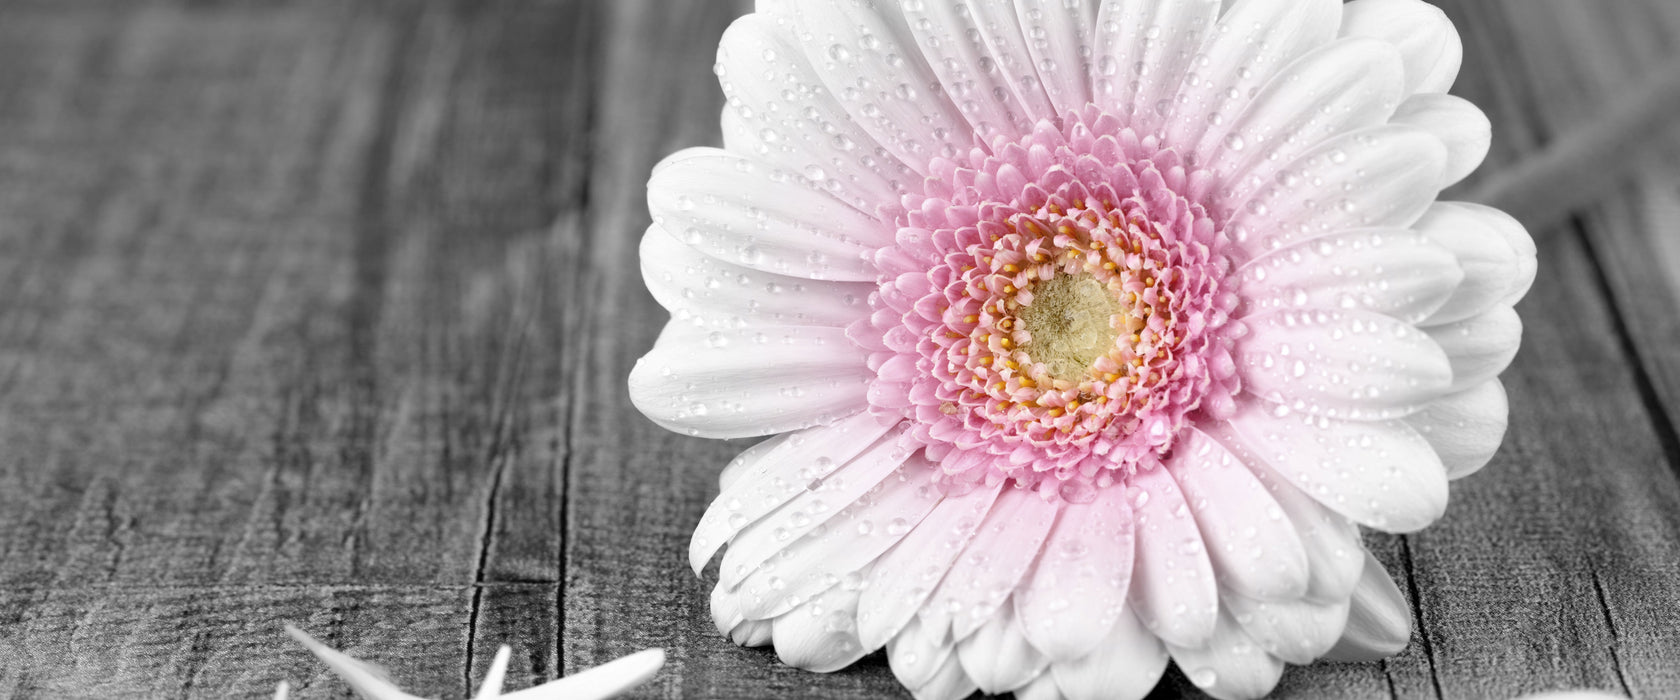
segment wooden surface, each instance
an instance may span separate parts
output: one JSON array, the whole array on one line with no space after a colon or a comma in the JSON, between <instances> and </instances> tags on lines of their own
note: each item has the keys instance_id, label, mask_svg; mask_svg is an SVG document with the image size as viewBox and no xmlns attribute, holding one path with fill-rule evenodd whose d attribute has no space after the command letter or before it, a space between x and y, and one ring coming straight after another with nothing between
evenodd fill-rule
<instances>
[{"instance_id":1,"label":"wooden surface","mask_svg":"<svg viewBox=\"0 0 1680 700\"><path fill-rule=\"evenodd\" d=\"M635 256L649 167L674 148L716 142L721 99L710 69L718 34L748 3L652 0L444 2L41 0L0 5L0 697L261 697L286 678L299 698L348 696L279 626L291 621L337 647L386 666L411 692L464 697L501 642L515 647L508 687L522 687L650 645L668 649L668 667L635 697L700 698L897 696L899 690L880 655L828 677L783 668L770 651L738 649L716 635L707 611L709 584L686 571L686 540L737 445L685 438L657 429L629 405L623 381L664 318L641 287ZM1485 472L1456 484L1447 518L1417 536L1370 538L1412 599L1419 629L1406 653L1381 663L1290 668L1279 696L1499 697L1572 686L1653 698L1680 694L1680 136L1653 132L1632 176L1582 171L1583 183L1616 178L1595 204L1540 229L1540 278L1524 304L1525 346L1506 378L1513 408L1508 443ZM1496 125L1494 155L1463 192L1598 115L1680 51L1680 4L1664 0L1457 0L1443 3L1466 37L1466 69L1457 91L1484 106ZM1192 691L1172 673L1157 694Z\"/></svg>"}]
</instances>

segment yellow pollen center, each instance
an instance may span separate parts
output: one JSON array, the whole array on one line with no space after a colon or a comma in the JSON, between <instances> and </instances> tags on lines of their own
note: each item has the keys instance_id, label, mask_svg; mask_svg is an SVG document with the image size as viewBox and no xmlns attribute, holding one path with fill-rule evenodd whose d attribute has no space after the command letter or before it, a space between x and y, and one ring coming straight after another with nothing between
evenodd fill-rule
<instances>
[{"instance_id":1,"label":"yellow pollen center","mask_svg":"<svg viewBox=\"0 0 1680 700\"><path fill-rule=\"evenodd\" d=\"M1104 285L1088 274L1056 274L1051 279L1033 284L1031 304L1019 308L1018 318L1032 339L1020 347L1033 361L1042 363L1054 379L1076 382L1091 377L1094 361L1114 350L1119 332L1111 326L1111 319L1126 310Z\"/></svg>"}]
</instances>

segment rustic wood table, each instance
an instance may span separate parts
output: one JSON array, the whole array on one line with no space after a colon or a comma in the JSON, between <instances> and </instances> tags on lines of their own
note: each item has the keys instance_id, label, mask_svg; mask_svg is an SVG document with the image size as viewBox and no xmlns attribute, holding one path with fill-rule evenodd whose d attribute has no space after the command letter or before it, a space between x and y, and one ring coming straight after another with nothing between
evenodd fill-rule
<instances>
[{"instance_id":1,"label":"rustic wood table","mask_svg":"<svg viewBox=\"0 0 1680 700\"><path fill-rule=\"evenodd\" d=\"M297 697L347 697L348 690L280 629L285 621L388 669L414 693L465 697L502 643L515 647L508 688L520 688L648 646L668 649L667 668L634 696L700 698L901 696L880 655L842 673L815 677L718 637L707 613L709 584L686 571L686 538L716 488L717 469L744 445L690 439L659 430L630 407L624 379L665 318L641 285L636 255L649 167L677 147L717 142L721 97L710 69L718 35L750 3L689 0L306 1L36 0L0 5L0 697L262 697L287 678ZM1533 231L1540 242L1540 279L1522 306L1526 343L1506 378L1513 411L1506 445L1485 472L1456 484L1446 519L1417 535L1369 537L1412 600L1417 631L1406 653L1380 663L1290 668L1277 694L1298 697L1498 697L1573 686L1653 697L1680 697L1680 137L1657 129L1641 134L1636 168L1578 173L1593 202ZM1680 4L1669 0L1455 0L1443 3L1466 37L1466 68L1457 91L1486 108L1497 129L1492 157L1460 196L1624 99L1680 50ZM1171 673L1158 694L1195 693Z\"/></svg>"}]
</instances>

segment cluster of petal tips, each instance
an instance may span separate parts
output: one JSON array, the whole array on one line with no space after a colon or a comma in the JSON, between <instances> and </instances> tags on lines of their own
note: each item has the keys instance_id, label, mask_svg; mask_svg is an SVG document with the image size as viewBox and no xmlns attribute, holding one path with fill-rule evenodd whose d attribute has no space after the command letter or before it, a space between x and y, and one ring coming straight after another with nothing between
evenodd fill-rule
<instances>
[{"instance_id":1,"label":"cluster of petal tips","mask_svg":"<svg viewBox=\"0 0 1680 700\"><path fill-rule=\"evenodd\" d=\"M663 666L665 657L662 649L648 649L575 674L527 689L503 693L502 687L511 650L505 645L499 648L473 700L600 700L613 697L646 682ZM291 625L286 625L286 632L326 663L362 700L422 700L417 696L405 693L392 683L383 669L331 648ZM275 700L287 700L290 690L289 683L282 681L276 689Z\"/></svg>"},{"instance_id":2,"label":"cluster of petal tips","mask_svg":"<svg viewBox=\"0 0 1680 700\"><path fill-rule=\"evenodd\" d=\"M1514 308L1536 275L1535 245L1521 225L1497 209L1436 199L1480 165L1492 141L1489 120L1471 103L1448 94L1464 51L1450 20L1422 0L854 0L762 0L723 35L715 69L724 93L723 148L684 149L656 167L647 191L653 222L640 245L645 283L673 319L629 377L632 400L654 422L689 435L726 439L770 435L723 469L720 493L696 528L689 556L698 573L722 551L711 607L721 632L742 645L771 644L788 665L833 672L882 647L900 682L919 698L960 698L976 690L1035 698L1121 698L1147 695L1170 662L1216 698L1270 693L1287 663L1379 658L1405 648L1412 620L1404 597L1362 540L1361 529L1411 533L1443 516L1450 482L1486 465L1504 437L1508 402L1498 376L1516 355L1522 328Z\"/></svg>"}]
</instances>

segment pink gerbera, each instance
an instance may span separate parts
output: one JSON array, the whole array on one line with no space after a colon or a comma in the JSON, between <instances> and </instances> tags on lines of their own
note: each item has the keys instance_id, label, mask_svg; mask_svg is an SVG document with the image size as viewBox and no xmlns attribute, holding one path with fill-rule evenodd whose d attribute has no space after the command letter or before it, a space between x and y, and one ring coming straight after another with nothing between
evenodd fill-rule
<instances>
[{"instance_id":1,"label":"pink gerbera","mask_svg":"<svg viewBox=\"0 0 1680 700\"><path fill-rule=\"evenodd\" d=\"M712 438L783 434L749 449L723 471L721 493L696 529L690 559L697 571L727 544L711 603L720 629L741 644L772 643L787 664L829 672L885 645L895 674L919 697L959 697L977 689L1041 698L1142 697L1172 658L1196 685L1221 698L1264 695L1288 662L1381 656L1403 648L1410 632L1404 599L1360 542L1359 526L1406 533L1442 515L1449 481L1489 460L1503 436L1507 406L1497 376L1516 353L1521 326L1512 308L1534 277L1534 246L1522 228L1498 210L1434 200L1483 159L1489 124L1474 106L1448 95L1462 50L1445 16L1413 0L1127 0L764 0L723 37L717 68L727 98L724 149L686 149L659 165L648 188L654 222L641 245L647 286L675 318L629 381L635 404L661 425Z\"/></svg>"}]
</instances>

